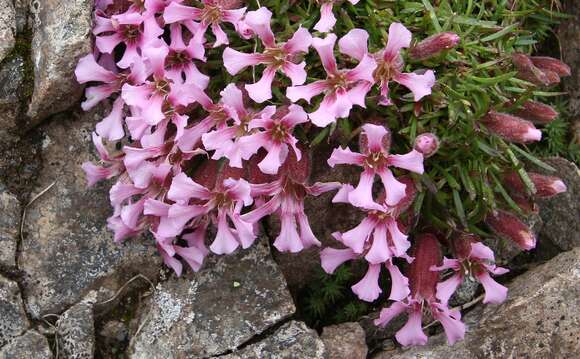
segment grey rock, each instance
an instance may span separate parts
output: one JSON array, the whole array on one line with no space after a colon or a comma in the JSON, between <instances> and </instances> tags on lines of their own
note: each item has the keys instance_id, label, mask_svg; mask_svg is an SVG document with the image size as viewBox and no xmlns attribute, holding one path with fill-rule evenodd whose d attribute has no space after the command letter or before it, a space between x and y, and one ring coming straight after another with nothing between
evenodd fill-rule
<instances>
[{"instance_id":1,"label":"grey rock","mask_svg":"<svg viewBox=\"0 0 580 359\"><path fill-rule=\"evenodd\" d=\"M469 276L465 276L462 283L456 290L449 300L450 307L460 306L469 302L474 299L477 293L479 286L479 282Z\"/></svg>"},{"instance_id":2,"label":"grey rock","mask_svg":"<svg viewBox=\"0 0 580 359\"><path fill-rule=\"evenodd\" d=\"M0 359L51 359L53 356L46 338L34 330L30 330L23 335L17 338L9 344L1 348L0 349Z\"/></svg>"},{"instance_id":3,"label":"grey rock","mask_svg":"<svg viewBox=\"0 0 580 359\"><path fill-rule=\"evenodd\" d=\"M305 212L308 217L314 234L324 247L330 246L337 248L341 247L331 234L336 231L344 232L358 225L364 216L363 212L350 205L330 202L337 191L332 191L317 197L307 197L305 203ZM295 253L288 253L274 252L274 257L283 272L292 293L296 294L315 278L320 269L320 248L314 247ZM338 144L325 144L317 147L312 156L312 169L310 183L321 182L331 182L352 183L356 185L358 181L360 170L354 166L336 166L331 172L327 162L332 151ZM270 222L270 237L273 239L277 237L280 231L279 222L272 216Z\"/></svg>"},{"instance_id":4,"label":"grey rock","mask_svg":"<svg viewBox=\"0 0 580 359\"><path fill-rule=\"evenodd\" d=\"M94 321L92 303L81 302L68 309L59 319L56 323L60 357L67 359L90 359L94 357L95 345Z\"/></svg>"},{"instance_id":5,"label":"grey rock","mask_svg":"<svg viewBox=\"0 0 580 359\"><path fill-rule=\"evenodd\" d=\"M20 213L20 204L16 197L0 184L0 249L0 266L14 267L17 243L17 239L19 231Z\"/></svg>"},{"instance_id":6,"label":"grey rock","mask_svg":"<svg viewBox=\"0 0 580 359\"><path fill-rule=\"evenodd\" d=\"M26 331L29 327L29 323L25 313L18 285L14 282L0 276L0 347L6 344Z\"/></svg>"},{"instance_id":7,"label":"grey rock","mask_svg":"<svg viewBox=\"0 0 580 359\"><path fill-rule=\"evenodd\" d=\"M32 20L29 18L31 5L34 4L33 10L36 11L36 7L38 7L39 1L37 0L32 1L30 0L13 0L15 9L16 27L17 33L21 33L27 31L31 29Z\"/></svg>"},{"instance_id":8,"label":"grey rock","mask_svg":"<svg viewBox=\"0 0 580 359\"><path fill-rule=\"evenodd\" d=\"M28 110L28 115L35 123L51 115L64 110L75 104L82 94L82 87L76 82L74 70L80 57L90 53L92 48L91 35L93 0L46 0L38 2L39 7L34 25L34 33L32 41L32 59L34 66L35 83L31 103Z\"/></svg>"},{"instance_id":9,"label":"grey rock","mask_svg":"<svg viewBox=\"0 0 580 359\"><path fill-rule=\"evenodd\" d=\"M441 334L431 338L427 346L401 350L394 355L390 352L380 353L376 358L390 358L394 359L423 358L443 359L452 358L574 358L580 351L580 247L568 252L562 253L548 262L516 278L509 286L509 296L506 302L498 306L489 305L469 313L464 318L470 328L464 340L451 347L447 345L445 335Z\"/></svg>"},{"instance_id":10,"label":"grey rock","mask_svg":"<svg viewBox=\"0 0 580 359\"><path fill-rule=\"evenodd\" d=\"M160 260L153 243L142 238L130 239L121 244L114 243L112 232L106 228L106 219L112 212L108 197L109 183L103 183L91 188L87 188L84 172L81 167L82 162L96 160L90 134L97 121L102 118L104 111L100 108L86 114L79 119L63 118L51 123L44 130L44 138L42 146L43 167L37 175L36 185L32 193L37 194L48 188L54 181L54 186L40 197L27 209L24 233L19 260L20 269L26 274L23 279L24 291L29 311L35 319L47 313L58 313L80 300L90 291L101 289L99 301L107 299L130 278L139 272L154 280L159 272Z\"/></svg>"},{"instance_id":11,"label":"grey rock","mask_svg":"<svg viewBox=\"0 0 580 359\"><path fill-rule=\"evenodd\" d=\"M551 157L543 160L557 170L553 173L544 173L559 177L564 181L567 186L567 191L548 199L538 199L537 203L540 208L540 215L544 221L544 225L540 235L541 240L549 240L561 250L569 250L580 245L580 201L580 172L575 164L559 157Z\"/></svg>"},{"instance_id":12,"label":"grey rock","mask_svg":"<svg viewBox=\"0 0 580 359\"><path fill-rule=\"evenodd\" d=\"M140 319L143 326L137 336L133 338L131 358L169 358L202 357L217 355L236 348L251 338L294 313L295 308L281 273L271 258L268 247L263 238L251 248L225 257L210 257L202 270L196 273L188 273L181 278L171 278L167 281L159 284L148 309L144 311Z\"/></svg>"},{"instance_id":13,"label":"grey rock","mask_svg":"<svg viewBox=\"0 0 580 359\"><path fill-rule=\"evenodd\" d=\"M25 64L23 58L19 55L13 57L5 62L0 69L0 141L2 141L2 148L10 146L18 139L17 133L21 126L19 122L22 107L22 101L20 97L23 91Z\"/></svg>"},{"instance_id":14,"label":"grey rock","mask_svg":"<svg viewBox=\"0 0 580 359\"><path fill-rule=\"evenodd\" d=\"M368 350L365 339L365 332L359 323L343 323L337 325L329 326L324 328L321 337L327 352L329 359L342 359L346 358L353 359L365 359L367 356Z\"/></svg>"},{"instance_id":15,"label":"grey rock","mask_svg":"<svg viewBox=\"0 0 580 359\"><path fill-rule=\"evenodd\" d=\"M370 353L377 350L386 350L394 345L393 341L390 339L395 337L396 332L402 328L405 324L407 319L405 315L398 316L394 318L384 327L381 327L374 324L374 320L378 318L380 313L380 311L373 312L359 319L358 323L359 323L365 332L366 341Z\"/></svg>"},{"instance_id":16,"label":"grey rock","mask_svg":"<svg viewBox=\"0 0 580 359\"><path fill-rule=\"evenodd\" d=\"M0 63L6 57L13 48L15 43L16 23L16 19L15 10L13 5L12 0L0 0Z\"/></svg>"},{"instance_id":17,"label":"grey rock","mask_svg":"<svg viewBox=\"0 0 580 359\"><path fill-rule=\"evenodd\" d=\"M261 341L255 344L250 345L237 352L220 357L226 359L324 359L328 358L323 341L319 339L315 331L307 327L303 322L292 321L285 324L272 335Z\"/></svg>"}]
</instances>

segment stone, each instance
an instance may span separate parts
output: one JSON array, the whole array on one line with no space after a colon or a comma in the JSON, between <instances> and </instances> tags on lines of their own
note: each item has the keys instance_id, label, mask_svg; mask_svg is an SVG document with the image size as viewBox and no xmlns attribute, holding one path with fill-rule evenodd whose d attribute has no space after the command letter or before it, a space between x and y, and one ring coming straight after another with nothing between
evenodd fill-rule
<instances>
[{"instance_id":1,"label":"stone","mask_svg":"<svg viewBox=\"0 0 580 359\"><path fill-rule=\"evenodd\" d=\"M17 132L21 129L20 119L22 111L22 100L20 97L23 91L24 81L25 63L23 58L19 54L6 61L0 69L0 141L2 142L0 148L10 147L18 138Z\"/></svg>"},{"instance_id":2,"label":"stone","mask_svg":"<svg viewBox=\"0 0 580 359\"><path fill-rule=\"evenodd\" d=\"M315 331L308 328L303 322L291 321L279 328L274 334L259 342L248 346L234 353L222 356L223 359L259 359L263 358L276 359L324 359L328 358L323 341L319 339Z\"/></svg>"},{"instance_id":3,"label":"stone","mask_svg":"<svg viewBox=\"0 0 580 359\"><path fill-rule=\"evenodd\" d=\"M364 216L363 212L347 204L333 203L331 201L337 191L331 191L316 197L307 197L305 201L305 212L308 217L313 233L322 244L321 248L315 247L304 250L298 253L288 253L274 252L274 257L283 272L292 293L296 296L307 284L312 282L321 270L319 253L322 248L330 246L337 248L341 247L331 234L336 231L344 232L358 225ZM325 182L358 183L360 169L353 166L336 166L331 172L327 162L332 150L339 145L335 143L318 146L312 155L312 168L310 183ZM271 215L270 226L270 238L275 239L279 233L279 221Z\"/></svg>"},{"instance_id":4,"label":"stone","mask_svg":"<svg viewBox=\"0 0 580 359\"><path fill-rule=\"evenodd\" d=\"M30 330L23 335L17 338L9 344L1 348L0 349L0 359L51 359L53 356L46 338L34 330Z\"/></svg>"},{"instance_id":5,"label":"stone","mask_svg":"<svg viewBox=\"0 0 580 359\"><path fill-rule=\"evenodd\" d=\"M54 182L54 186L28 206L18 264L24 274L22 282L28 310L35 319L47 313L59 313L77 302L92 290L99 290L99 301L106 300L131 277L140 273L156 281L161 262L153 241L140 238L129 239L121 244L114 243L112 232L106 227L106 220L112 213L108 193L111 183L102 183L88 189L81 164L86 161L95 161L97 157L91 138L91 133L97 121L101 119L105 111L101 107L76 119L64 115L43 128L42 152L43 166L37 174L36 183L32 192L35 196L45 190Z\"/></svg>"},{"instance_id":6,"label":"stone","mask_svg":"<svg viewBox=\"0 0 580 359\"><path fill-rule=\"evenodd\" d=\"M94 358L95 346L95 335L92 303L81 302L68 309L58 320L56 324L57 330L57 336L59 344L59 351L62 358L79 359L85 358L90 359Z\"/></svg>"},{"instance_id":7,"label":"stone","mask_svg":"<svg viewBox=\"0 0 580 359\"><path fill-rule=\"evenodd\" d=\"M470 276L465 276L460 286L458 287L449 300L450 307L455 307L460 306L469 302L474 299L478 291L479 287L479 282L473 278L468 277Z\"/></svg>"},{"instance_id":8,"label":"stone","mask_svg":"<svg viewBox=\"0 0 580 359\"><path fill-rule=\"evenodd\" d=\"M577 166L573 163L559 157L542 159L557 170L553 173L543 172L547 174L559 177L564 181L567 187L567 191L547 199L538 199L537 202L540 209L540 215L544 221L544 225L540 234L540 239L550 241L561 250L569 250L580 245L580 223L578 220L580 217L580 173Z\"/></svg>"},{"instance_id":9,"label":"stone","mask_svg":"<svg viewBox=\"0 0 580 359\"><path fill-rule=\"evenodd\" d=\"M31 7L33 6L32 10L36 12L40 0L33 0L35 1L27 0L13 0L15 9L16 27L17 33L25 32L31 30L31 26L32 22L29 18Z\"/></svg>"},{"instance_id":10,"label":"stone","mask_svg":"<svg viewBox=\"0 0 580 359\"><path fill-rule=\"evenodd\" d=\"M443 359L452 358L569 358L576 357L580 349L580 247L559 255L551 260L515 278L509 286L508 300L499 306L488 305L468 313L464 319L469 328L464 340L451 347L447 345L444 333L431 337L427 346L401 350L394 354L390 352L379 353L375 358L394 359L421 358Z\"/></svg>"},{"instance_id":11,"label":"stone","mask_svg":"<svg viewBox=\"0 0 580 359\"><path fill-rule=\"evenodd\" d=\"M0 267L13 267L16 265L15 260L17 244L17 240L19 232L20 214L20 204L17 198L0 183L0 249Z\"/></svg>"},{"instance_id":12,"label":"stone","mask_svg":"<svg viewBox=\"0 0 580 359\"><path fill-rule=\"evenodd\" d=\"M162 358L207 357L221 354L237 348L244 343L294 313L295 307L287 290L282 274L271 257L265 238L261 238L249 249L241 250L234 254L222 257L210 256L203 268L197 273L189 272L181 278L172 278L158 285L149 307L140 318L142 328L133 339L131 359Z\"/></svg>"},{"instance_id":13,"label":"stone","mask_svg":"<svg viewBox=\"0 0 580 359\"><path fill-rule=\"evenodd\" d=\"M0 347L6 344L26 331L30 326L25 312L17 283L0 276Z\"/></svg>"},{"instance_id":14,"label":"stone","mask_svg":"<svg viewBox=\"0 0 580 359\"><path fill-rule=\"evenodd\" d=\"M63 111L75 104L83 94L82 87L76 82L74 71L79 59L92 51L92 45L91 36L93 0L47 0L35 2L39 6L33 28L32 51L32 61L34 65L34 89L30 105L27 114L35 124L53 114Z\"/></svg>"},{"instance_id":15,"label":"stone","mask_svg":"<svg viewBox=\"0 0 580 359\"><path fill-rule=\"evenodd\" d=\"M15 42L16 28L16 18L15 9L12 0L0 0L0 61L1 63L4 59L10 52L14 46Z\"/></svg>"},{"instance_id":16,"label":"stone","mask_svg":"<svg viewBox=\"0 0 580 359\"><path fill-rule=\"evenodd\" d=\"M359 323L343 323L341 324L329 326L324 328L321 337L328 354L328 359L342 359L346 358L353 359L366 359L368 351L365 339L365 332Z\"/></svg>"}]
</instances>

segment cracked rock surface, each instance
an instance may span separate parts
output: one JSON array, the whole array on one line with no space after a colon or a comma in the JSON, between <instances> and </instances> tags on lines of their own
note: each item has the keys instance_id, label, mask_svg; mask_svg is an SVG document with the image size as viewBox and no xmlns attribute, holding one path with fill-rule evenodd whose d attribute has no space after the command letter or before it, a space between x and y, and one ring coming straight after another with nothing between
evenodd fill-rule
<instances>
[{"instance_id":1,"label":"cracked rock surface","mask_svg":"<svg viewBox=\"0 0 580 359\"><path fill-rule=\"evenodd\" d=\"M34 330L30 330L23 335L17 338L9 344L1 348L0 349L0 359L50 359L54 357L50 349L47 339L36 331Z\"/></svg>"},{"instance_id":2,"label":"cracked rock surface","mask_svg":"<svg viewBox=\"0 0 580 359\"><path fill-rule=\"evenodd\" d=\"M293 314L295 309L281 272L271 258L268 246L263 237L250 248L224 257L211 256L202 270L196 273L189 272L181 278L172 277L167 281L159 284L149 306L139 319L144 325L133 341L131 358L174 358L215 356L236 348L256 335Z\"/></svg>"},{"instance_id":3,"label":"cracked rock surface","mask_svg":"<svg viewBox=\"0 0 580 359\"><path fill-rule=\"evenodd\" d=\"M93 0L45 0L38 2L39 7L33 29L32 50L32 59L34 66L34 90L28 112L28 116L36 123L53 114L65 110L78 101L82 95L82 88L75 80L74 70L79 59L92 51L91 31Z\"/></svg>"},{"instance_id":4,"label":"cracked rock surface","mask_svg":"<svg viewBox=\"0 0 580 359\"><path fill-rule=\"evenodd\" d=\"M16 25L16 18L15 9L12 0L0 0L0 63L12 49L14 45L15 41Z\"/></svg>"},{"instance_id":5,"label":"cracked rock surface","mask_svg":"<svg viewBox=\"0 0 580 359\"><path fill-rule=\"evenodd\" d=\"M62 357L73 359L90 359L94 357L95 347L95 339L94 320L92 304L81 302L68 309L59 319L56 324L58 336L59 346L62 353Z\"/></svg>"},{"instance_id":6,"label":"cracked rock surface","mask_svg":"<svg viewBox=\"0 0 580 359\"><path fill-rule=\"evenodd\" d=\"M20 222L20 204L16 197L11 193L0 183L0 249L0 266L12 267L15 266L15 259L17 243L19 220Z\"/></svg>"},{"instance_id":7,"label":"cracked rock surface","mask_svg":"<svg viewBox=\"0 0 580 359\"><path fill-rule=\"evenodd\" d=\"M259 359L263 358L276 359L324 359L328 358L324 344L315 331L308 328L303 322L291 321L282 326L273 334L267 338L255 344L250 345L237 352L220 357L226 359Z\"/></svg>"},{"instance_id":8,"label":"cracked rock surface","mask_svg":"<svg viewBox=\"0 0 580 359\"><path fill-rule=\"evenodd\" d=\"M17 283L0 276L0 347L8 343L13 339L19 336L29 328L29 323L25 312Z\"/></svg>"},{"instance_id":9,"label":"cracked rock surface","mask_svg":"<svg viewBox=\"0 0 580 359\"><path fill-rule=\"evenodd\" d=\"M110 290L100 297L107 298L129 278L139 272L150 278L155 278L160 266L160 260L152 243L139 238L131 239L121 244L114 243L112 233L106 228L106 220L112 212L109 204L107 182L92 188L87 188L84 173L80 166L83 162L96 159L90 135L99 116L99 109L75 119L69 117L56 119L44 131L42 155L44 166L37 176L37 184L32 193L39 194L55 181L54 186L34 202L27 210L24 233L19 260L20 268L25 274L23 279L24 293L30 314L36 318L47 313L58 313L77 302L92 289L104 288Z\"/></svg>"}]
</instances>

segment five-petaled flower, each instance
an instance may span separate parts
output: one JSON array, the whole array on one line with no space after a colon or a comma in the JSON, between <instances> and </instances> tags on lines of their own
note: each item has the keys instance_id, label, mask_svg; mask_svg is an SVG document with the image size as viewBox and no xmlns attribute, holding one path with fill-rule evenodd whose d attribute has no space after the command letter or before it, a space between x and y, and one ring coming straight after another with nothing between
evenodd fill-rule
<instances>
[{"instance_id":1,"label":"five-petaled flower","mask_svg":"<svg viewBox=\"0 0 580 359\"><path fill-rule=\"evenodd\" d=\"M262 64L266 66L260 80L254 84L246 84L245 87L251 97L255 102L262 103L272 97L271 89L275 74L279 70L291 80L293 86L301 85L305 82L307 75L304 69L307 64L303 61L296 64L296 59L300 54L308 51L312 41L310 33L304 28L300 27L286 43L277 43L270 27L270 21L272 14L267 8L263 7L258 10L248 12L244 21L258 36L264 45L264 51L261 53L245 54L229 47L224 50L223 56L224 66L231 75L235 75L248 66Z\"/></svg>"}]
</instances>

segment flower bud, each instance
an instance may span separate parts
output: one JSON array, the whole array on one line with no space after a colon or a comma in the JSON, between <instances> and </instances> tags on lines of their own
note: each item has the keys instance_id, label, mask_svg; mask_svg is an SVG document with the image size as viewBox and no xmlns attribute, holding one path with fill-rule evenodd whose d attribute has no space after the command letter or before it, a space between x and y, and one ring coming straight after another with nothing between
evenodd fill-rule
<instances>
[{"instance_id":1,"label":"flower bud","mask_svg":"<svg viewBox=\"0 0 580 359\"><path fill-rule=\"evenodd\" d=\"M518 217L508 212L501 210L497 210L496 213L492 213L487 216L485 220L486 224L490 227L495 234L504 239L513 241L517 245L523 250L530 250L536 247L536 239L535 235L528 226L521 221Z\"/></svg>"},{"instance_id":2,"label":"flower bud","mask_svg":"<svg viewBox=\"0 0 580 359\"><path fill-rule=\"evenodd\" d=\"M571 75L571 71L570 67L561 61L557 59L551 57L535 56L530 57L533 64L538 68L543 71L551 71L555 73L560 77L566 77Z\"/></svg>"},{"instance_id":3,"label":"flower bud","mask_svg":"<svg viewBox=\"0 0 580 359\"><path fill-rule=\"evenodd\" d=\"M438 150L439 144L439 140L435 134L431 133L424 133L417 136L414 143L414 149L419 152L422 153L425 158L432 156Z\"/></svg>"},{"instance_id":4,"label":"flower bud","mask_svg":"<svg viewBox=\"0 0 580 359\"><path fill-rule=\"evenodd\" d=\"M557 177L544 175L532 172L528 172L528 175L536 188L535 197L548 198L554 196L567 190L565 183L561 179ZM510 172L504 176L504 181L509 188L520 193L525 193L525 185L518 174L515 172Z\"/></svg>"},{"instance_id":5,"label":"flower bud","mask_svg":"<svg viewBox=\"0 0 580 359\"><path fill-rule=\"evenodd\" d=\"M423 60L437 55L443 51L453 48L459 43L460 37L456 33L450 32L443 32L441 33L435 34L425 39L410 49L409 54L412 59L417 60Z\"/></svg>"},{"instance_id":6,"label":"flower bud","mask_svg":"<svg viewBox=\"0 0 580 359\"><path fill-rule=\"evenodd\" d=\"M435 298L436 286L439 279L439 273L430 270L431 266L438 266L442 260L439 244L435 235L430 233L424 233L416 236L414 245L412 249L413 262L409 265L408 274L412 296L417 299L423 298L424 299Z\"/></svg>"},{"instance_id":7,"label":"flower bud","mask_svg":"<svg viewBox=\"0 0 580 359\"><path fill-rule=\"evenodd\" d=\"M467 259L471 253L471 244L479 242L482 240L476 235L471 233L463 232L458 232L452 237L451 241L451 245L454 256L458 259L461 260Z\"/></svg>"},{"instance_id":8,"label":"flower bud","mask_svg":"<svg viewBox=\"0 0 580 359\"><path fill-rule=\"evenodd\" d=\"M559 77L556 72L550 71L543 71L534 65L532 61L527 55L520 53L513 53L512 56L512 61L518 71L518 77L522 79L533 83L537 85L542 85L546 86L554 84L560 81Z\"/></svg>"},{"instance_id":9,"label":"flower bud","mask_svg":"<svg viewBox=\"0 0 580 359\"><path fill-rule=\"evenodd\" d=\"M538 129L536 129L532 123L515 116L499 112L491 111L480 120L487 129L508 141L518 143L525 143L539 141L542 136L542 132Z\"/></svg>"},{"instance_id":10,"label":"flower bud","mask_svg":"<svg viewBox=\"0 0 580 359\"><path fill-rule=\"evenodd\" d=\"M558 112L550 106L540 102L528 100L522 104L522 108L517 111L516 115L537 124L546 124L554 120L558 116Z\"/></svg>"}]
</instances>

